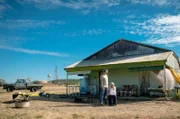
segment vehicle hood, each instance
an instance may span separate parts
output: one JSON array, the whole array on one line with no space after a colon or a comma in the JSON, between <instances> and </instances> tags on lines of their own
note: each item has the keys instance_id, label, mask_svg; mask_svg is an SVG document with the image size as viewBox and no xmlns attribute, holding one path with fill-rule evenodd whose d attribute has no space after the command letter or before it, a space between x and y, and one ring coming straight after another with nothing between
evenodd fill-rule
<instances>
[{"instance_id":1,"label":"vehicle hood","mask_svg":"<svg viewBox=\"0 0 180 119\"><path fill-rule=\"evenodd\" d=\"M3 84L3 86L14 85L14 83L10 83L8 84Z\"/></svg>"}]
</instances>

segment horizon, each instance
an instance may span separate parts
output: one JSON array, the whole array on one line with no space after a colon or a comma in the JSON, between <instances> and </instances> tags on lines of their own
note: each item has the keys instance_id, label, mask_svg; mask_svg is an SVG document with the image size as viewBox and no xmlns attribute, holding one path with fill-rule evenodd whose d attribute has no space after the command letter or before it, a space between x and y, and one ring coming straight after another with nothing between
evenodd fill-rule
<instances>
[{"instance_id":1,"label":"horizon","mask_svg":"<svg viewBox=\"0 0 180 119\"><path fill-rule=\"evenodd\" d=\"M7 0L0 0L0 55L1 53L0 64L1 68L0 77L9 83L14 82L19 78L29 78L33 80L48 80L48 74L51 74L53 79L55 72L55 67L58 66L58 75L60 79L66 79L66 73L64 69L67 66L86 58L112 43L121 38L148 45L171 50L179 57L180 55L180 6L180 0L172 0L171 2L167 0L121 0L101 0L97 1L93 0L88 1L84 0L66 0L68 1L60 0L14 0L15 1ZM77 76L69 76L73 78Z\"/></svg>"}]
</instances>

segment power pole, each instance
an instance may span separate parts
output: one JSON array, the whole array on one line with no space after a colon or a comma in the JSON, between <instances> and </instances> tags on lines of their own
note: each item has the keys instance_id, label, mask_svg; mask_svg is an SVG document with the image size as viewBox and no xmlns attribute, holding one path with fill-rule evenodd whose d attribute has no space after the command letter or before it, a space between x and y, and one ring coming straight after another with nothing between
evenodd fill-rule
<instances>
[{"instance_id":1,"label":"power pole","mask_svg":"<svg viewBox=\"0 0 180 119\"><path fill-rule=\"evenodd\" d=\"M54 80L58 80L58 67L56 65L54 75Z\"/></svg>"}]
</instances>

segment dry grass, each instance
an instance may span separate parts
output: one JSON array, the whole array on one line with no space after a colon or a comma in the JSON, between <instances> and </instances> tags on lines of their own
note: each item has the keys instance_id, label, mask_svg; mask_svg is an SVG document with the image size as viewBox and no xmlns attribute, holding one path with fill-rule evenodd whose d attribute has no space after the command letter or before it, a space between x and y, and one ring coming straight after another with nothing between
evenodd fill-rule
<instances>
[{"instance_id":1,"label":"dry grass","mask_svg":"<svg viewBox=\"0 0 180 119\"><path fill-rule=\"evenodd\" d=\"M17 108L19 109L14 108L14 103L3 103L12 100L11 95L13 94L11 93L7 93L4 91L0 90L0 119L55 119L81 119L85 118L90 119L106 119L104 118L113 119L126 119L130 118L133 119L173 119L180 118L180 106L179 108L180 102L166 101L123 101L118 100L118 105L114 107L104 106L99 106L98 101L99 103L98 99L96 99L96 103L90 104L81 104L73 103L73 99L60 98L58 96L50 98L51 99L45 98L34 98L30 102L30 107L28 108ZM65 93L65 88L60 86L46 86L46 87L42 89L47 92L57 94L61 94ZM30 91L25 91L28 92Z\"/></svg>"}]
</instances>

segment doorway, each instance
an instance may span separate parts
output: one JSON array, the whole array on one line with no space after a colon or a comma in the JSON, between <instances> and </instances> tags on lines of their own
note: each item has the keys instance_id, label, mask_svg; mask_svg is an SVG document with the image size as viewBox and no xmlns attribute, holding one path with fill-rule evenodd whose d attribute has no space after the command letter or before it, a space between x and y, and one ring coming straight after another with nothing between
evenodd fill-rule
<instances>
[{"instance_id":1,"label":"doorway","mask_svg":"<svg viewBox=\"0 0 180 119\"><path fill-rule=\"evenodd\" d=\"M148 87L149 89L150 85L149 75L148 71L140 71L140 96L149 96Z\"/></svg>"},{"instance_id":2,"label":"doorway","mask_svg":"<svg viewBox=\"0 0 180 119\"><path fill-rule=\"evenodd\" d=\"M101 81L100 76L101 78L102 71L99 71L98 73L99 85L98 83L99 87L99 93L100 95L101 87Z\"/></svg>"}]
</instances>

